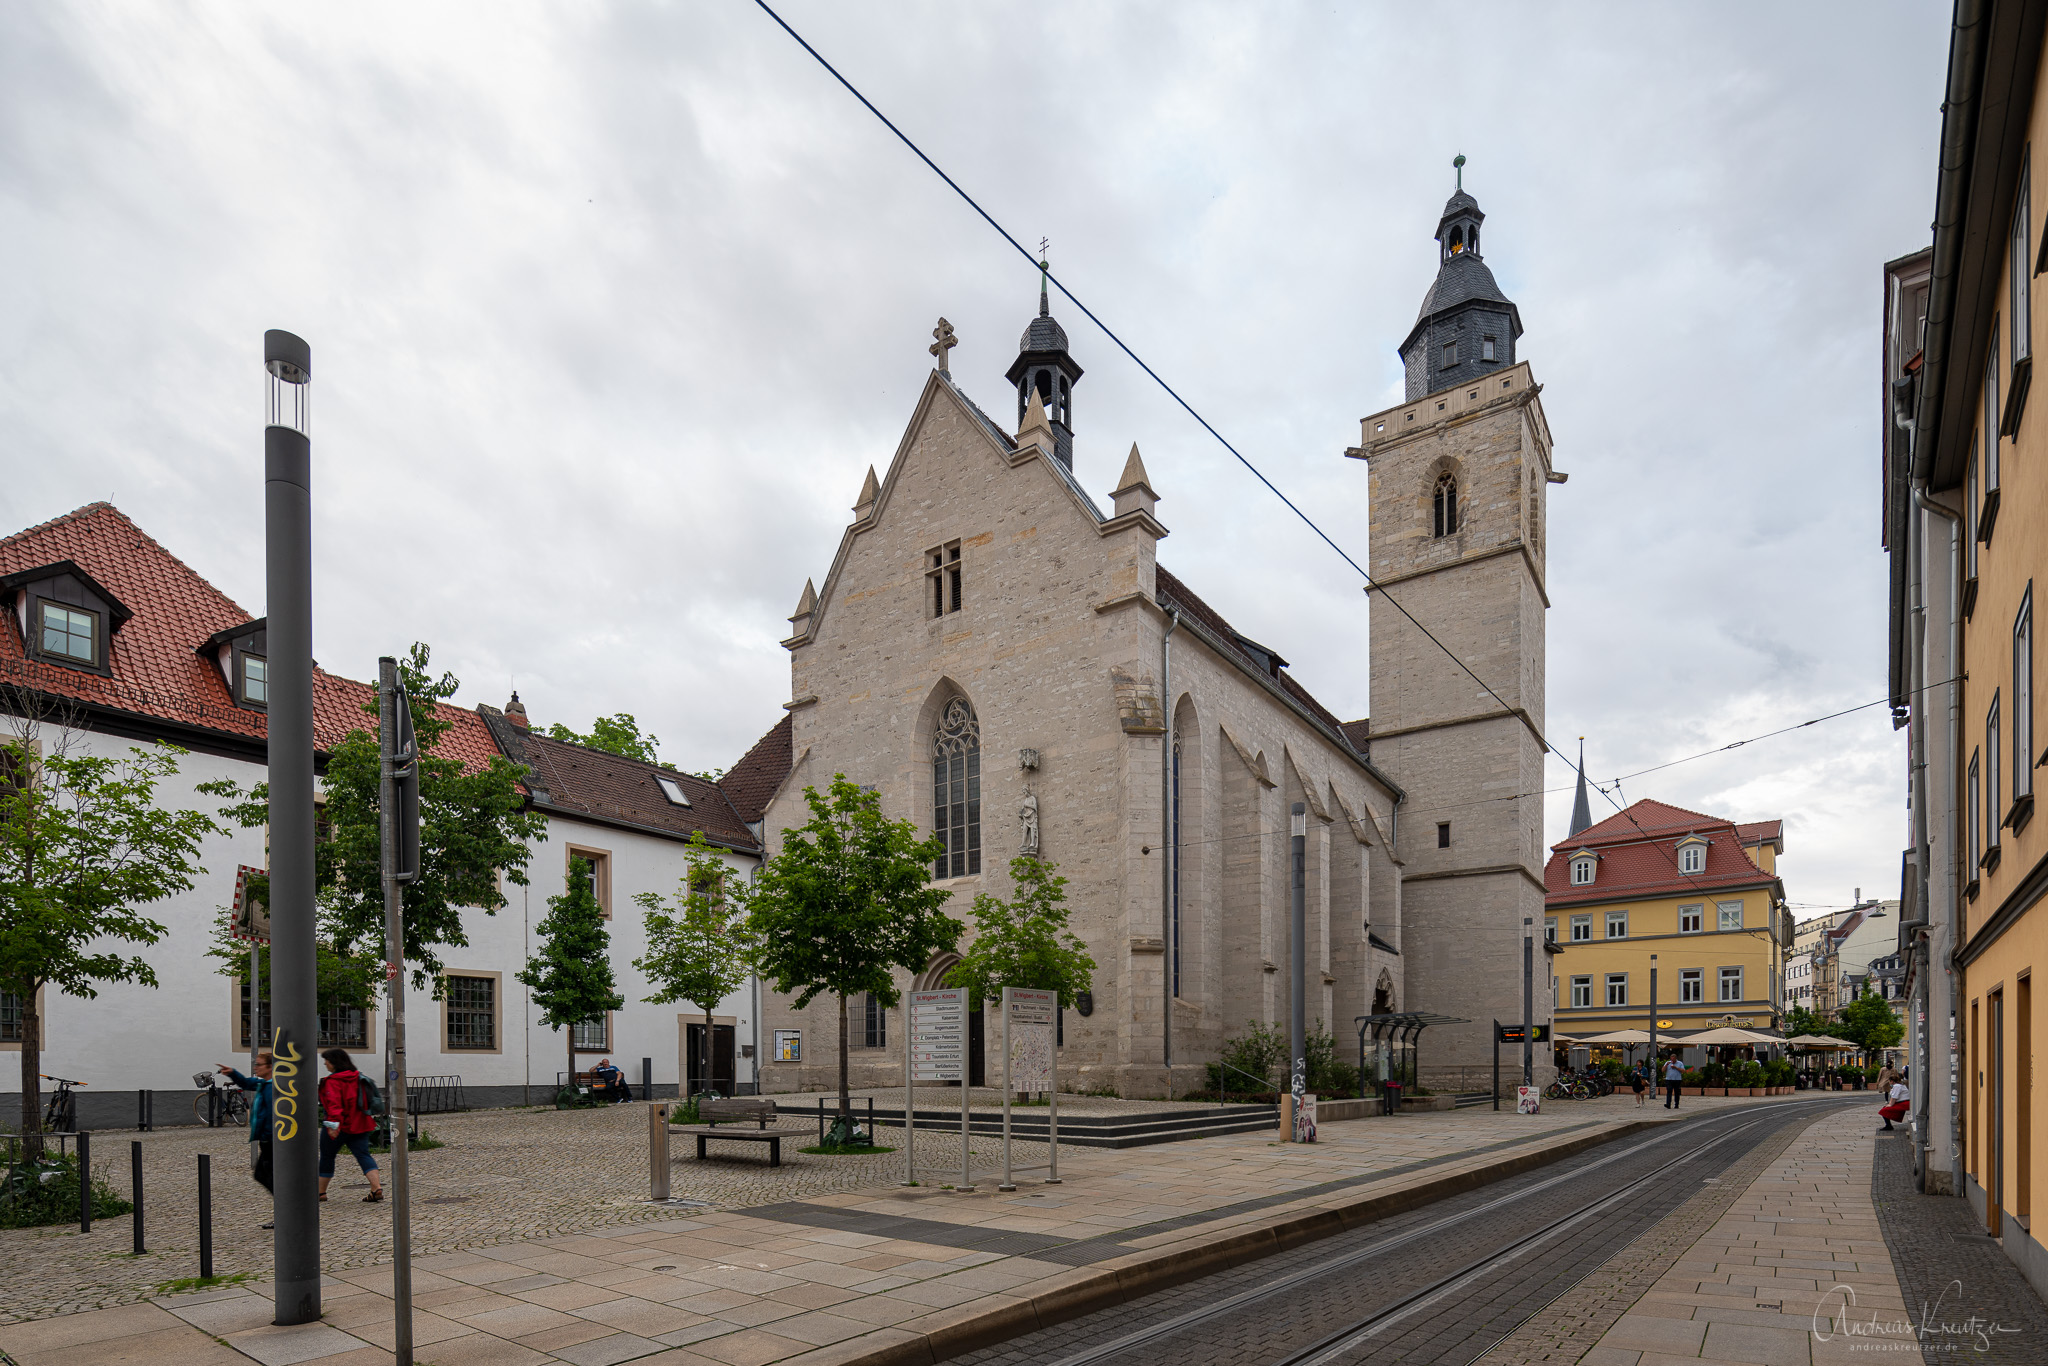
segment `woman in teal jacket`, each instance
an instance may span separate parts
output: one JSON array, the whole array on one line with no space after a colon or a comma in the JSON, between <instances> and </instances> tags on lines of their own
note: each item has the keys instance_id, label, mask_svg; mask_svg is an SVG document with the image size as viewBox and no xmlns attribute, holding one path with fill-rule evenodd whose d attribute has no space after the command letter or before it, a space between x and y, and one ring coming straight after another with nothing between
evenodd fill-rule
<instances>
[{"instance_id":1,"label":"woman in teal jacket","mask_svg":"<svg viewBox=\"0 0 2048 1366\"><path fill-rule=\"evenodd\" d=\"M217 1064L217 1070L227 1076L238 1089L255 1092L249 1130L252 1177L267 1190L273 1191L272 1082L273 1054L266 1049L258 1052L252 1065L256 1076L250 1077L225 1064ZM273 1222L266 1222L262 1227L271 1229Z\"/></svg>"}]
</instances>

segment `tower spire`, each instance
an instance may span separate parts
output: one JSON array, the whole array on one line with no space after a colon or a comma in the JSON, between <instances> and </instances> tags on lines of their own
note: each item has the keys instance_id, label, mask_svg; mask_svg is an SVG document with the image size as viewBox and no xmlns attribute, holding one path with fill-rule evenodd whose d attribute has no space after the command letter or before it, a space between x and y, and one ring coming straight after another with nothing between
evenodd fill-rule
<instances>
[{"instance_id":1,"label":"tower spire","mask_svg":"<svg viewBox=\"0 0 2048 1366\"><path fill-rule=\"evenodd\" d=\"M1038 317L1049 317L1048 279L1049 275L1049 239L1042 236L1039 266L1041 270L1041 291Z\"/></svg>"},{"instance_id":2,"label":"tower spire","mask_svg":"<svg viewBox=\"0 0 2048 1366\"><path fill-rule=\"evenodd\" d=\"M1465 156L1461 152L1453 158L1453 164L1456 175L1456 191L1462 194L1462 169L1466 162Z\"/></svg>"},{"instance_id":3,"label":"tower spire","mask_svg":"<svg viewBox=\"0 0 2048 1366\"><path fill-rule=\"evenodd\" d=\"M1587 780L1585 775L1583 737L1580 737L1580 744L1576 796L1568 837L1575 836L1593 824L1590 811Z\"/></svg>"}]
</instances>

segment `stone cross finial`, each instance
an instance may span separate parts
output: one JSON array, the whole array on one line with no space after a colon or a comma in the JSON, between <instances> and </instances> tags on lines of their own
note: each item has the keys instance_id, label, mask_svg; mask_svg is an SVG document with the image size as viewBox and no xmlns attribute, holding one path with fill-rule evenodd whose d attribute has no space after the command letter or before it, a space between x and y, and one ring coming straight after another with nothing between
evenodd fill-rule
<instances>
[{"instance_id":1,"label":"stone cross finial","mask_svg":"<svg viewBox=\"0 0 2048 1366\"><path fill-rule=\"evenodd\" d=\"M952 325L941 316L932 334L936 341L927 349L937 360L937 369L942 373L950 373L949 351L958 344Z\"/></svg>"}]
</instances>

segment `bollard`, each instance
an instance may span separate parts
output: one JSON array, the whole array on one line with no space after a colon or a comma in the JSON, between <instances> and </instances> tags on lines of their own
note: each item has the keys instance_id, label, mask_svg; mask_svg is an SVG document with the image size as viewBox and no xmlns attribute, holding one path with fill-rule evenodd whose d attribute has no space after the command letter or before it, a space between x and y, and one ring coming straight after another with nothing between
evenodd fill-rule
<instances>
[{"instance_id":1,"label":"bollard","mask_svg":"<svg viewBox=\"0 0 2048 1366\"><path fill-rule=\"evenodd\" d=\"M150 1094L147 1088L140 1088L137 1093L137 1131L146 1133L150 1128L149 1107Z\"/></svg>"},{"instance_id":2,"label":"bollard","mask_svg":"<svg viewBox=\"0 0 2048 1366\"><path fill-rule=\"evenodd\" d=\"M868 1098L868 1131L869 1141L871 1145L875 1143L874 1110L874 1098L871 1094Z\"/></svg>"},{"instance_id":3,"label":"bollard","mask_svg":"<svg viewBox=\"0 0 2048 1366\"><path fill-rule=\"evenodd\" d=\"M650 1200L667 1202L671 1197L671 1173L667 1106L662 1103L650 1103L648 1107L650 1152Z\"/></svg>"},{"instance_id":4,"label":"bollard","mask_svg":"<svg viewBox=\"0 0 2048 1366\"><path fill-rule=\"evenodd\" d=\"M91 1228L92 1197L90 1165L90 1133L82 1130L77 1133L78 1149L78 1169L80 1176L80 1233L89 1233Z\"/></svg>"},{"instance_id":5,"label":"bollard","mask_svg":"<svg viewBox=\"0 0 2048 1366\"><path fill-rule=\"evenodd\" d=\"M213 1275L210 1161L209 1155L201 1153L198 1157L199 1268L200 1278L208 1281Z\"/></svg>"},{"instance_id":6,"label":"bollard","mask_svg":"<svg viewBox=\"0 0 2048 1366\"><path fill-rule=\"evenodd\" d=\"M652 1058L643 1057L641 1070L642 1080L641 1100L646 1101L652 1100Z\"/></svg>"},{"instance_id":7,"label":"bollard","mask_svg":"<svg viewBox=\"0 0 2048 1366\"><path fill-rule=\"evenodd\" d=\"M818 1145L822 1147L825 1141L824 1098L821 1096L818 1100Z\"/></svg>"},{"instance_id":8,"label":"bollard","mask_svg":"<svg viewBox=\"0 0 2048 1366\"><path fill-rule=\"evenodd\" d=\"M139 1256L145 1253L142 1145L139 1141L131 1141L131 1191L133 1238L133 1253Z\"/></svg>"}]
</instances>

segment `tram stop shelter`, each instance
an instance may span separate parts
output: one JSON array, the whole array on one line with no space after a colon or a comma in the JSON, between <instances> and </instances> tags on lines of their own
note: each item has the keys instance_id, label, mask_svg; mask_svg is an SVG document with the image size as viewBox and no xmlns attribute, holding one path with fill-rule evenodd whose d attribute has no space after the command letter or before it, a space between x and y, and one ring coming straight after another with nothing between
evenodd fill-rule
<instances>
[{"instance_id":1,"label":"tram stop shelter","mask_svg":"<svg viewBox=\"0 0 2048 1366\"><path fill-rule=\"evenodd\" d=\"M1367 1095L1367 1040L1374 1045L1381 1096L1385 1096L1388 1083L1412 1091L1419 1075L1419 1038L1427 1027L1471 1023L1469 1019L1427 1012L1402 1012L1357 1017L1361 1098Z\"/></svg>"}]
</instances>

